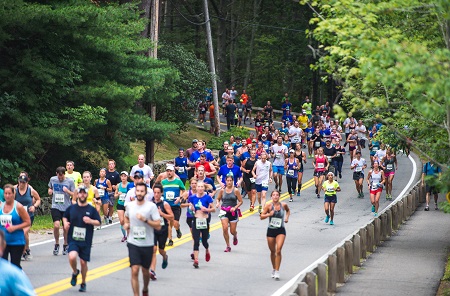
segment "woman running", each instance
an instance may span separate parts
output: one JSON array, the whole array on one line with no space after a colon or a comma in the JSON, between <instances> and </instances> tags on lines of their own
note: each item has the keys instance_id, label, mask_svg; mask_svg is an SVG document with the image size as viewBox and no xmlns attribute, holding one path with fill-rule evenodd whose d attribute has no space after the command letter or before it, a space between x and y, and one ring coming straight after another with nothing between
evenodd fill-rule
<instances>
[{"instance_id":1,"label":"woman running","mask_svg":"<svg viewBox=\"0 0 450 296\"><path fill-rule=\"evenodd\" d=\"M307 158L306 153L301 150L301 144L299 143L297 143L295 149L295 156L298 160L299 166L297 177L297 184L298 182L297 191L297 196L300 196L301 192L302 182L303 173L304 169L303 163L307 164Z\"/></svg>"},{"instance_id":2,"label":"woman running","mask_svg":"<svg viewBox=\"0 0 450 296\"><path fill-rule=\"evenodd\" d=\"M311 158L313 157L313 143L311 140L312 137L315 132L315 130L313 126L311 121L308 122L308 126L304 131L304 132L306 135L306 141L308 149L308 157Z\"/></svg>"},{"instance_id":3,"label":"woman running","mask_svg":"<svg viewBox=\"0 0 450 296\"><path fill-rule=\"evenodd\" d=\"M334 225L334 211L335 205L337 202L337 196L336 192L337 192L341 191L340 187L337 181L334 180L334 175L332 172L328 172L327 176L327 180L323 183L322 187L325 193L324 202L324 208L326 215L326 217L324 221L326 223L330 222L330 225Z\"/></svg>"},{"instance_id":4,"label":"woman running","mask_svg":"<svg viewBox=\"0 0 450 296\"><path fill-rule=\"evenodd\" d=\"M209 236L209 229L208 214L215 211L213 204L213 199L205 191L205 183L202 181L197 181L197 193L189 198L190 208L194 213L192 224L192 233L194 241L194 262L193 266L196 268L199 268L199 263L198 259L199 251L200 238L202 238L202 243L205 248L206 252L205 257L206 262L210 262L210 256L208 240Z\"/></svg>"},{"instance_id":5,"label":"woman running","mask_svg":"<svg viewBox=\"0 0 450 296\"><path fill-rule=\"evenodd\" d=\"M335 171L336 179L338 174L340 179L342 178L342 168L344 159L343 157L345 154L345 147L340 145L340 141L339 140L336 144L335 149L336 147L336 156L333 160Z\"/></svg>"},{"instance_id":6,"label":"woman running","mask_svg":"<svg viewBox=\"0 0 450 296\"><path fill-rule=\"evenodd\" d=\"M291 149L289 151L289 156L286 160L285 158L285 163L284 167L286 172L286 183L287 181L288 192L290 197L289 202L293 202L293 194L295 194L296 190L298 175L298 171L300 167L298 160L295 156L295 150Z\"/></svg>"},{"instance_id":7,"label":"woman running","mask_svg":"<svg viewBox=\"0 0 450 296\"><path fill-rule=\"evenodd\" d=\"M193 177L194 178L191 178L189 182L190 184L190 189L185 191L181 198L180 205L183 209L183 207L187 207L186 216L186 223L188 226L192 236L192 223L194 215L193 211L190 208L189 200L191 196L192 196L196 195L197 191L196 189L197 185L197 178ZM192 251L191 255L191 259L194 260L194 254Z\"/></svg>"},{"instance_id":8,"label":"woman running","mask_svg":"<svg viewBox=\"0 0 450 296\"><path fill-rule=\"evenodd\" d=\"M105 168L101 168L99 174L99 179L95 179L94 186L97 187L99 196L101 201L102 207L105 223L107 225L109 221L108 219L109 203L109 194L112 190L112 186L110 180L106 179L106 175L107 169Z\"/></svg>"},{"instance_id":9,"label":"woman running","mask_svg":"<svg viewBox=\"0 0 450 296\"><path fill-rule=\"evenodd\" d=\"M377 151L376 152L374 158L374 162L377 161L381 164L387 153L386 145L383 143L380 144L380 149Z\"/></svg>"},{"instance_id":10,"label":"woman running","mask_svg":"<svg viewBox=\"0 0 450 296\"><path fill-rule=\"evenodd\" d=\"M313 173L316 190L315 191L317 198L320 198L320 192L322 188L321 186L323 183L326 171L328 170L329 164L326 156L323 155L323 148L321 147L317 149L317 155L314 156L313 167L314 165L314 175Z\"/></svg>"},{"instance_id":11,"label":"woman running","mask_svg":"<svg viewBox=\"0 0 450 296\"><path fill-rule=\"evenodd\" d=\"M126 171L122 171L120 174L121 181L116 188L115 194L115 199L117 199L118 200L117 205L117 211L119 219L120 224L120 228L123 236L121 240L121 242L123 242L127 241L127 234L124 228L123 227L125 221L124 218L125 208L124 204L127 191L128 183L129 185L128 178L128 174Z\"/></svg>"},{"instance_id":12,"label":"woman running","mask_svg":"<svg viewBox=\"0 0 450 296\"><path fill-rule=\"evenodd\" d=\"M370 194L370 198L372 205L372 212L374 213L374 217L378 215L379 201L385 180L384 172L380 169L379 164L376 160L374 163L373 169L369 171L367 178L367 183L369 188Z\"/></svg>"},{"instance_id":13,"label":"woman running","mask_svg":"<svg viewBox=\"0 0 450 296\"><path fill-rule=\"evenodd\" d=\"M347 139L347 142L349 145L350 160L353 161L353 159L355 156L358 147L357 145L358 141L358 137L355 130L353 129L351 129L351 131Z\"/></svg>"},{"instance_id":14,"label":"woman running","mask_svg":"<svg viewBox=\"0 0 450 296\"><path fill-rule=\"evenodd\" d=\"M361 158L361 151L357 150L355 159L352 160L350 169L351 168L354 172L353 173L353 179L355 183L356 189L358 193L358 198L363 198L364 196L363 190L364 170L367 166L366 162L364 158Z\"/></svg>"},{"instance_id":15,"label":"woman running","mask_svg":"<svg viewBox=\"0 0 450 296\"><path fill-rule=\"evenodd\" d=\"M374 159L377 152L380 148L380 142L376 139L372 137L369 142L370 156L371 163L371 167L373 167Z\"/></svg>"},{"instance_id":16,"label":"woman running","mask_svg":"<svg viewBox=\"0 0 450 296\"><path fill-rule=\"evenodd\" d=\"M219 218L221 219L223 234L226 244L226 248L223 252L231 252L228 229L230 229L230 232L233 236L233 245L238 245L237 230L237 223L239 219L239 215L240 213L239 208L243 203L241 194L238 189L234 187L234 179L231 175L226 177L226 187L219 191L216 202L216 208L220 208Z\"/></svg>"},{"instance_id":17,"label":"woman running","mask_svg":"<svg viewBox=\"0 0 450 296\"><path fill-rule=\"evenodd\" d=\"M267 240L270 251L270 256L273 269L272 272L272 278L279 280L280 277L279 272L282 257L281 252L286 236L286 232L284 224L287 223L290 215L290 210L287 204L280 202L280 191L274 190L271 195L272 203L267 203L264 208L260 215L260 219L263 220L269 217L269 224L267 232Z\"/></svg>"},{"instance_id":18,"label":"woman running","mask_svg":"<svg viewBox=\"0 0 450 296\"><path fill-rule=\"evenodd\" d=\"M398 168L398 165L396 155L390 150L388 150L386 156L383 160L382 165L381 165L385 175L386 179L386 199L388 200L392 200L392 185L395 173L395 172Z\"/></svg>"}]
</instances>

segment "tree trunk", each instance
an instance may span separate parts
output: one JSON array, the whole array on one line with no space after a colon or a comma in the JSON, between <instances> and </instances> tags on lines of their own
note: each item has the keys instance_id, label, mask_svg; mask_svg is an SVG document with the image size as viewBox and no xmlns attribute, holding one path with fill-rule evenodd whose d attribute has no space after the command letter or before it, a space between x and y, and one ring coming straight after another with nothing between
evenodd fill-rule
<instances>
[{"instance_id":1,"label":"tree trunk","mask_svg":"<svg viewBox=\"0 0 450 296\"><path fill-rule=\"evenodd\" d=\"M246 64L246 69L244 77L244 89L247 89L250 80L251 70L251 65L253 57L255 35L256 35L257 25L253 26L252 25L248 54ZM251 21L255 22L258 16L259 10L262 0L254 0L253 5L253 20Z\"/></svg>"},{"instance_id":2,"label":"tree trunk","mask_svg":"<svg viewBox=\"0 0 450 296\"><path fill-rule=\"evenodd\" d=\"M222 93L228 85L229 81L226 76L226 68L227 38L227 22L228 16L227 9L229 5L230 0L220 0L218 8L214 1L211 2L216 11L219 18L218 20L217 37L217 60L216 67L217 71L216 73L219 78L218 84L218 88Z\"/></svg>"}]
</instances>

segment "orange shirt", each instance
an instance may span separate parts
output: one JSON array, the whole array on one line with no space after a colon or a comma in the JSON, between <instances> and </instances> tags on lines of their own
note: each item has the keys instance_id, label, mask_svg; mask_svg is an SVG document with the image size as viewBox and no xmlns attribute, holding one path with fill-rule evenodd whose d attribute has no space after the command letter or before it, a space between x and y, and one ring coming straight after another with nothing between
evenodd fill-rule
<instances>
[{"instance_id":1,"label":"orange shirt","mask_svg":"<svg viewBox=\"0 0 450 296\"><path fill-rule=\"evenodd\" d=\"M248 95L246 94L242 94L240 98L242 99L242 104L245 105L246 105L246 104L248 100Z\"/></svg>"},{"instance_id":2,"label":"orange shirt","mask_svg":"<svg viewBox=\"0 0 450 296\"><path fill-rule=\"evenodd\" d=\"M209 118L214 118L214 104L211 104L209 108Z\"/></svg>"}]
</instances>

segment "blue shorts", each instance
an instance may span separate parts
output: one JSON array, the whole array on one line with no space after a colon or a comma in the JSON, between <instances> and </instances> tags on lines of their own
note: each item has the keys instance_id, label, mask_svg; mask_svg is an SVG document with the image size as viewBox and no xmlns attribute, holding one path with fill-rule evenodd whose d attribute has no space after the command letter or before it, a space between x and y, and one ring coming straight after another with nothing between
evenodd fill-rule
<instances>
[{"instance_id":1,"label":"blue shorts","mask_svg":"<svg viewBox=\"0 0 450 296\"><path fill-rule=\"evenodd\" d=\"M334 193L334 195L325 195L324 200L324 202L333 203L337 203L337 197Z\"/></svg>"},{"instance_id":2,"label":"blue shorts","mask_svg":"<svg viewBox=\"0 0 450 296\"><path fill-rule=\"evenodd\" d=\"M90 261L91 245L91 244L84 243L82 244L76 242L70 241L72 242L69 242L68 250L69 254L71 251L76 251L78 254L79 258L80 258L85 261L88 262Z\"/></svg>"},{"instance_id":3,"label":"blue shorts","mask_svg":"<svg viewBox=\"0 0 450 296\"><path fill-rule=\"evenodd\" d=\"M262 184L255 184L255 188L257 192L268 191L268 187L263 187Z\"/></svg>"},{"instance_id":4,"label":"blue shorts","mask_svg":"<svg viewBox=\"0 0 450 296\"><path fill-rule=\"evenodd\" d=\"M284 170L284 166L272 166L273 168L273 173L275 174L279 173L279 174L283 175L285 174Z\"/></svg>"}]
</instances>

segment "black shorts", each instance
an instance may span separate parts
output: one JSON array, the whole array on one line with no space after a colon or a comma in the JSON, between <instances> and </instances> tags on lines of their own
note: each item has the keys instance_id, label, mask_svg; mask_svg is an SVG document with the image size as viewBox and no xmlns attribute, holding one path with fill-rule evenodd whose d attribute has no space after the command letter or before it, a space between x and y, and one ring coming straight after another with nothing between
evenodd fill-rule
<instances>
[{"instance_id":1,"label":"black shorts","mask_svg":"<svg viewBox=\"0 0 450 296\"><path fill-rule=\"evenodd\" d=\"M134 265L139 265L146 269L149 269L151 264L153 254L153 250L154 246L140 247L134 245L129 243L127 243L128 250L130 263L130 267Z\"/></svg>"},{"instance_id":2,"label":"black shorts","mask_svg":"<svg viewBox=\"0 0 450 296\"><path fill-rule=\"evenodd\" d=\"M157 246L159 247L157 248L164 250L168 236L168 229L163 230L165 231L155 231L154 234L154 245Z\"/></svg>"},{"instance_id":3,"label":"black shorts","mask_svg":"<svg viewBox=\"0 0 450 296\"><path fill-rule=\"evenodd\" d=\"M230 212L226 212L225 216L220 218L221 219L226 219L224 218L228 219L229 222L233 222L234 223L239 221L238 212L235 212L233 217L231 210Z\"/></svg>"},{"instance_id":4,"label":"black shorts","mask_svg":"<svg viewBox=\"0 0 450 296\"><path fill-rule=\"evenodd\" d=\"M78 253L79 258L87 262L91 261L90 260L91 246L93 244L85 244L87 243L80 244L76 242L71 241L69 244L68 248L68 252L75 251Z\"/></svg>"},{"instance_id":5,"label":"black shorts","mask_svg":"<svg viewBox=\"0 0 450 296\"><path fill-rule=\"evenodd\" d=\"M269 237L275 238L276 237L279 235L286 235L286 231L284 227L282 227L280 228L273 229L269 228L268 227L267 232L266 236Z\"/></svg>"},{"instance_id":6,"label":"black shorts","mask_svg":"<svg viewBox=\"0 0 450 296\"><path fill-rule=\"evenodd\" d=\"M61 221L63 217L65 212L54 208L51 208L51 214L53 222L57 221Z\"/></svg>"},{"instance_id":7,"label":"black shorts","mask_svg":"<svg viewBox=\"0 0 450 296\"><path fill-rule=\"evenodd\" d=\"M177 206L173 207L171 207L172 211L174 215L174 220L179 221L181 214L182 210L181 207Z\"/></svg>"},{"instance_id":8,"label":"black shorts","mask_svg":"<svg viewBox=\"0 0 450 296\"><path fill-rule=\"evenodd\" d=\"M187 217L186 220L186 222L190 229L191 228L192 228L193 217Z\"/></svg>"},{"instance_id":9,"label":"black shorts","mask_svg":"<svg viewBox=\"0 0 450 296\"><path fill-rule=\"evenodd\" d=\"M324 202L333 203L337 203L337 195L335 194L331 195L327 195L325 194Z\"/></svg>"},{"instance_id":10,"label":"black shorts","mask_svg":"<svg viewBox=\"0 0 450 296\"><path fill-rule=\"evenodd\" d=\"M36 216L33 215L31 216L30 217L31 224L30 227L33 226L34 218Z\"/></svg>"},{"instance_id":11,"label":"black shorts","mask_svg":"<svg viewBox=\"0 0 450 296\"><path fill-rule=\"evenodd\" d=\"M121 210L125 211L125 206L123 205L117 204L117 210Z\"/></svg>"},{"instance_id":12,"label":"black shorts","mask_svg":"<svg viewBox=\"0 0 450 296\"><path fill-rule=\"evenodd\" d=\"M434 186L429 186L427 183L426 186L426 193L434 194L438 194L439 192L439 190Z\"/></svg>"},{"instance_id":13,"label":"black shorts","mask_svg":"<svg viewBox=\"0 0 450 296\"><path fill-rule=\"evenodd\" d=\"M360 172L353 172L353 180L358 181L356 180L364 179L364 173Z\"/></svg>"},{"instance_id":14,"label":"black shorts","mask_svg":"<svg viewBox=\"0 0 450 296\"><path fill-rule=\"evenodd\" d=\"M315 177L319 177L320 179L320 177L325 175L326 173L326 171L320 171L316 172L316 170L313 175Z\"/></svg>"},{"instance_id":15,"label":"black shorts","mask_svg":"<svg viewBox=\"0 0 450 296\"><path fill-rule=\"evenodd\" d=\"M243 180L244 182L244 189L248 192L255 189L255 184L254 182L252 183L249 178L248 178L244 176Z\"/></svg>"}]
</instances>

